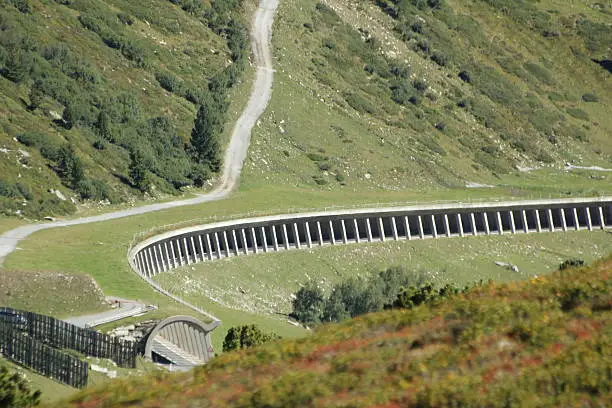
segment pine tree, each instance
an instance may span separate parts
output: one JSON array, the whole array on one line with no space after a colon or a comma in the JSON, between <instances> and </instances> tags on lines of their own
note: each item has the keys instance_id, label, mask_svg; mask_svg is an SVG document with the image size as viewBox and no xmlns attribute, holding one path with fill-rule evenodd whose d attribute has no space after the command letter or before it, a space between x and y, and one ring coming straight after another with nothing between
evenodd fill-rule
<instances>
[{"instance_id":1,"label":"pine tree","mask_svg":"<svg viewBox=\"0 0 612 408\"><path fill-rule=\"evenodd\" d=\"M151 166L150 161L144 153L140 149L136 149L130 152L130 159L129 174L135 187L137 187L140 191L144 192L149 189L150 183L149 171Z\"/></svg>"},{"instance_id":2,"label":"pine tree","mask_svg":"<svg viewBox=\"0 0 612 408\"><path fill-rule=\"evenodd\" d=\"M3 76L15 83L19 83L26 79L31 69L32 63L30 56L22 51L21 49L13 48L10 51L3 70L2 71Z\"/></svg>"},{"instance_id":3,"label":"pine tree","mask_svg":"<svg viewBox=\"0 0 612 408\"><path fill-rule=\"evenodd\" d=\"M76 154L74 147L72 144L67 143L61 147L58 152L57 169L58 174L62 180L72 187L76 187L80 181L84 180L85 177L84 170L82 163Z\"/></svg>"},{"instance_id":4,"label":"pine tree","mask_svg":"<svg viewBox=\"0 0 612 408\"><path fill-rule=\"evenodd\" d=\"M108 116L104 110L100 110L95 126L100 137L108 141L113 142L113 138L112 133L110 128L110 124Z\"/></svg>"},{"instance_id":5,"label":"pine tree","mask_svg":"<svg viewBox=\"0 0 612 408\"><path fill-rule=\"evenodd\" d=\"M42 105L45 95L41 88L41 82L37 80L32 86L29 93L28 97L30 101L28 108L31 112L37 109Z\"/></svg>"},{"instance_id":6,"label":"pine tree","mask_svg":"<svg viewBox=\"0 0 612 408\"><path fill-rule=\"evenodd\" d=\"M210 95L207 94L202 97L202 104L199 109L191 135L190 142L194 150L196 156L196 160L200 163L208 165L212 172L218 172L221 164L221 155L219 137L223 129L223 112L218 105Z\"/></svg>"}]
</instances>

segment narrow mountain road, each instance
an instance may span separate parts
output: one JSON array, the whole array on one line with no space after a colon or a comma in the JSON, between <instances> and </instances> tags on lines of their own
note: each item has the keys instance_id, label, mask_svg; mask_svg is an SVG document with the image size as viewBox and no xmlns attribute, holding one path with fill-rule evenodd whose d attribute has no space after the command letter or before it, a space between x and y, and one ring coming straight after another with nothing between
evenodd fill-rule
<instances>
[{"instance_id":1,"label":"narrow mountain road","mask_svg":"<svg viewBox=\"0 0 612 408\"><path fill-rule=\"evenodd\" d=\"M93 223L127 217L166 209L215 201L228 197L238 184L240 175L247 153L252 130L257 120L265 110L271 96L274 71L270 47L272 27L275 13L279 0L261 0L252 22L251 37L252 48L257 69L256 79L247 105L237 122L233 131L230 142L225 154L224 164L218 187L208 193L199 195L194 198L142 206L95 216L23 226L9 231L0 236L0 266L8 255L16 249L19 242L35 232L53 228Z\"/></svg>"},{"instance_id":2,"label":"narrow mountain road","mask_svg":"<svg viewBox=\"0 0 612 408\"><path fill-rule=\"evenodd\" d=\"M143 314L151 310L155 309L155 307L150 307L142 303L135 301L118 298L107 298L107 300L116 304L116 308L101 313L71 317L63 319L66 322L83 328L88 327L93 327L129 317Z\"/></svg>"}]
</instances>

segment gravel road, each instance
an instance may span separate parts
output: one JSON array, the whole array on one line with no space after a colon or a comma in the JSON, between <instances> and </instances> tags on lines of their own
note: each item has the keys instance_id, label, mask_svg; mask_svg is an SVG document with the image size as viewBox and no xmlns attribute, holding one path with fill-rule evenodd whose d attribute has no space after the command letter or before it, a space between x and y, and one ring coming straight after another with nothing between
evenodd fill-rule
<instances>
[{"instance_id":1,"label":"gravel road","mask_svg":"<svg viewBox=\"0 0 612 408\"><path fill-rule=\"evenodd\" d=\"M0 266L8 255L16 249L19 242L35 232L47 229L106 221L121 218L172 208L203 203L220 200L228 197L238 184L241 171L247 154L252 128L265 109L271 97L274 69L270 47L272 27L274 16L279 0L261 0L253 19L251 34L251 41L257 73L249 101L242 114L235 125L230 142L225 154L223 169L218 186L211 192L199 195L194 198L141 206L94 216L75 219L28 225L11 230L0 236Z\"/></svg>"}]
</instances>

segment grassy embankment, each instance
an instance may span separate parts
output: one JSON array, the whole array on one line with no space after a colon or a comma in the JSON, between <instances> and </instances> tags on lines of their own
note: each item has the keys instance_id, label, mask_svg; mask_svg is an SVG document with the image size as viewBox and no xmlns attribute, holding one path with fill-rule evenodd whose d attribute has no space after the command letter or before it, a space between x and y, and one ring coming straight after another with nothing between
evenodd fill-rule
<instances>
[{"instance_id":1,"label":"grassy embankment","mask_svg":"<svg viewBox=\"0 0 612 408\"><path fill-rule=\"evenodd\" d=\"M340 324L323 326L306 339L277 341L253 349L225 354L205 366L185 374L164 374L138 379L120 381L84 392L61 405L88 407L122 405L140 407L162 404L169 407L205 405L245 407L250 406L282 407L286 406L357 407L441 407L499 405L551 407L556 406L608 406L611 402L612 365L611 322L611 284L612 260L608 258L587 268L567 270L521 282L484 284L460 295L409 310L398 310L369 314Z\"/></svg>"}]
</instances>

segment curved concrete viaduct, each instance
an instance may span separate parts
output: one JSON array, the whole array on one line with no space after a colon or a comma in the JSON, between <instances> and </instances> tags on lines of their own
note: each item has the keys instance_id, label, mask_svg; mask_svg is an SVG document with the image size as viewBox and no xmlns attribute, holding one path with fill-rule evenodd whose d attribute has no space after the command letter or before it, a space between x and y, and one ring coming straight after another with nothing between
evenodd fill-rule
<instances>
[{"instance_id":1,"label":"curved concrete viaduct","mask_svg":"<svg viewBox=\"0 0 612 408\"><path fill-rule=\"evenodd\" d=\"M524 234L538 232L561 232L571 230L584 230L612 228L612 197L589 198L458 204L431 205L353 210L273 216L229 221L187 228L169 232L150 238L136 245L129 253L129 261L133 269L147 281L159 273L200 262L210 262L221 258L334 245L382 242L389 240L404 240L503 234Z\"/></svg>"}]
</instances>

